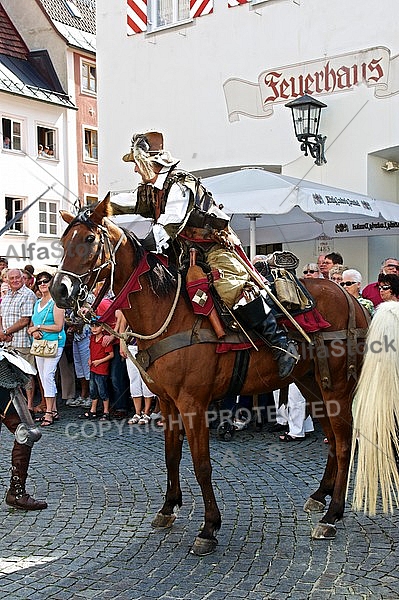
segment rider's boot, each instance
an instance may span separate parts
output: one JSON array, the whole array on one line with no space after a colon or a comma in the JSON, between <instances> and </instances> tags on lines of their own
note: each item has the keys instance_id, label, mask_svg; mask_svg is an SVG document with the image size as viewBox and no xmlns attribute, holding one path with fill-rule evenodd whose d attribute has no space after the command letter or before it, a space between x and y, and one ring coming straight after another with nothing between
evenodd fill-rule
<instances>
[{"instance_id":1,"label":"rider's boot","mask_svg":"<svg viewBox=\"0 0 399 600\"><path fill-rule=\"evenodd\" d=\"M234 314L246 325L255 331L265 342L270 347L273 357L278 363L279 375L282 379L289 376L300 358L294 343L288 340L286 333L278 325L274 316L262 295L259 296L247 304L241 305L237 305L234 309Z\"/></svg>"},{"instance_id":2,"label":"rider's boot","mask_svg":"<svg viewBox=\"0 0 399 600\"><path fill-rule=\"evenodd\" d=\"M25 486L31 452L31 447L25 444L20 444L15 441L12 453L12 462L10 486L6 495L6 503L10 506L22 510L42 510L47 508L47 502L37 500L31 496L26 491Z\"/></svg>"}]
</instances>

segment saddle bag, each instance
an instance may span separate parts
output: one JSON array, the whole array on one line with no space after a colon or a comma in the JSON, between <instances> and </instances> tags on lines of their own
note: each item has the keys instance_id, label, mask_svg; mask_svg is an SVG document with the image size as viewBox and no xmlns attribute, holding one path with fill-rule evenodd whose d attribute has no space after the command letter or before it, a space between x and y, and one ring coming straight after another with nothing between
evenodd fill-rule
<instances>
[{"instance_id":1,"label":"saddle bag","mask_svg":"<svg viewBox=\"0 0 399 600\"><path fill-rule=\"evenodd\" d=\"M271 269L272 277L273 275L275 289L277 297L284 307L290 310L305 310L311 308L311 304L308 297L303 292L295 278L294 275L285 269Z\"/></svg>"}]
</instances>

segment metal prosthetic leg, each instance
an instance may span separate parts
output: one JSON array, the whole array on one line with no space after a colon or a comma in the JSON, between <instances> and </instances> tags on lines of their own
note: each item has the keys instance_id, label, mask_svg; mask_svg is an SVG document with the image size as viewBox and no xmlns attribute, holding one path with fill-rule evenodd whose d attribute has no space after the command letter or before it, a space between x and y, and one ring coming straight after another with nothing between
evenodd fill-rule
<instances>
[{"instance_id":1,"label":"metal prosthetic leg","mask_svg":"<svg viewBox=\"0 0 399 600\"><path fill-rule=\"evenodd\" d=\"M273 357L278 363L279 376L283 379L289 376L299 359L299 357L294 343L289 341L286 334L278 325L274 316L262 295L260 295L249 303L241 305L236 305L233 312L241 322L255 331L265 342L270 347Z\"/></svg>"}]
</instances>

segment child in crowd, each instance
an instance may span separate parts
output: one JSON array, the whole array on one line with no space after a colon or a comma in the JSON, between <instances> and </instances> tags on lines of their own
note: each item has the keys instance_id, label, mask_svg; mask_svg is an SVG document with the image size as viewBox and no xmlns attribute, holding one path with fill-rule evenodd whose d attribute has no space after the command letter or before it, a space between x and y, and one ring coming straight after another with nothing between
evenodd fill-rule
<instances>
[{"instance_id":1,"label":"child in crowd","mask_svg":"<svg viewBox=\"0 0 399 600\"><path fill-rule=\"evenodd\" d=\"M101 400L103 404L103 414L100 419L105 421L110 419L109 410L109 403L108 380L110 362L114 356L114 352L112 346L103 346L104 330L98 317L92 319L90 325L91 329L90 346L90 357L89 361L90 371L90 396L92 400L90 410L82 415L81 418L94 419L97 417L97 409L98 401Z\"/></svg>"}]
</instances>

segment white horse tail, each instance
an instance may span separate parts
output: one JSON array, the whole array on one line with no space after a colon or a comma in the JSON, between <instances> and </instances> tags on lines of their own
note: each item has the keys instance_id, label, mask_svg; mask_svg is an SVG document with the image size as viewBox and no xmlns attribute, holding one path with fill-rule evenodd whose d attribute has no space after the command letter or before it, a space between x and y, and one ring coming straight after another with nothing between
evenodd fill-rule
<instances>
[{"instance_id":1,"label":"white horse tail","mask_svg":"<svg viewBox=\"0 0 399 600\"><path fill-rule=\"evenodd\" d=\"M376 511L377 497L381 495L383 512L393 512L394 505L398 506L399 488L398 460L399 454L398 432L399 416L399 302L385 302L379 306L373 319L368 333L366 351L363 366L356 390L353 412L354 416L354 427L352 443L351 466L352 470L357 446L358 456L353 501L353 509L374 515Z\"/></svg>"}]
</instances>

